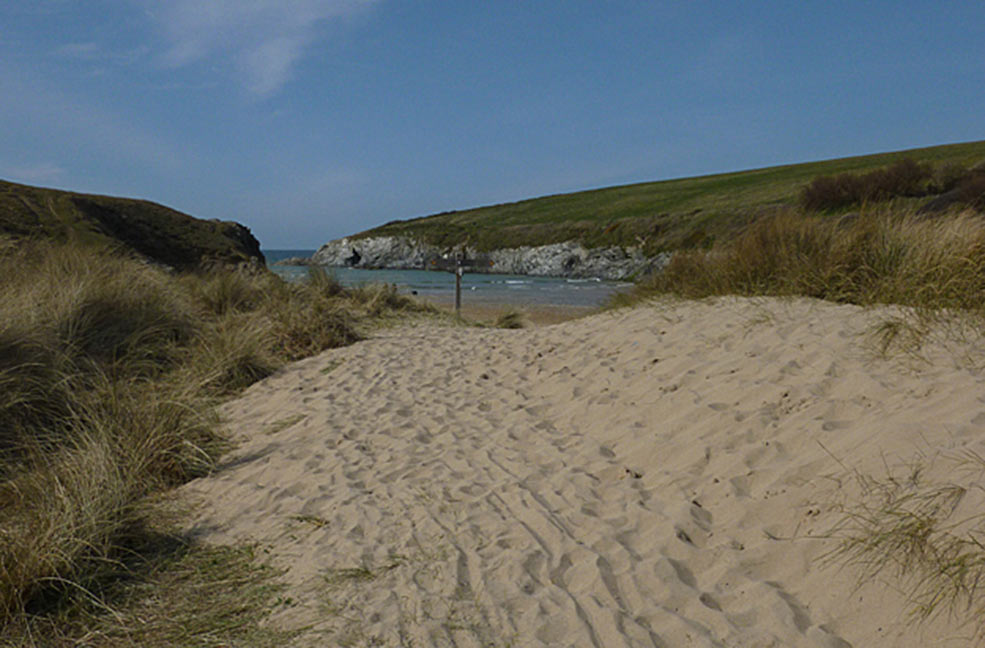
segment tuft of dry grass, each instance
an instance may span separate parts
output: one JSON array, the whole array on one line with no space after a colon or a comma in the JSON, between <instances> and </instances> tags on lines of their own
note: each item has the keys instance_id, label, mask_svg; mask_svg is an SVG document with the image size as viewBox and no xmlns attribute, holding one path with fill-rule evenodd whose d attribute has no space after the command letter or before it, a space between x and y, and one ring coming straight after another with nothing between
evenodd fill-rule
<instances>
[{"instance_id":1,"label":"tuft of dry grass","mask_svg":"<svg viewBox=\"0 0 985 648\"><path fill-rule=\"evenodd\" d=\"M929 334L929 330L919 318L909 317L902 315L894 315L884 319L872 327L868 332L871 344L876 351L877 356L886 359L901 354L910 357L918 357L924 342Z\"/></svg>"},{"instance_id":2,"label":"tuft of dry grass","mask_svg":"<svg viewBox=\"0 0 985 648\"><path fill-rule=\"evenodd\" d=\"M848 222L824 216L787 212L758 220L734 239L705 251L678 252L664 270L641 281L634 292L635 300L668 293L691 299L726 294L751 295L805 296L861 305L896 304L928 309L980 309L985 302L985 219L971 211L924 219L912 213L888 208L866 211Z\"/></svg>"},{"instance_id":3,"label":"tuft of dry grass","mask_svg":"<svg viewBox=\"0 0 985 648\"><path fill-rule=\"evenodd\" d=\"M843 508L843 517L831 534L841 541L827 559L859 567L859 584L867 582L884 573L902 583L912 605L911 612L915 619L924 620L943 613L972 624L978 638L985 638L985 512L977 511L969 517L960 513L962 501L985 488L985 458L970 454L955 460L957 471L972 477L965 481L929 482L923 478L924 465L917 463L889 473L881 479L855 474L862 493L859 500Z\"/></svg>"},{"instance_id":4,"label":"tuft of dry grass","mask_svg":"<svg viewBox=\"0 0 985 648\"><path fill-rule=\"evenodd\" d=\"M76 591L79 600L61 614L24 614L8 625L0 643L5 648L72 648L97 645L108 648L193 646L210 647L272 648L289 645L305 628L276 628L265 622L273 612L296 605L296 601L282 595L283 587L276 582L280 573L263 559L263 548L258 546L218 547L190 543L171 534L150 535L133 548L127 559L107 566L104 586L99 597Z\"/></svg>"},{"instance_id":5,"label":"tuft of dry grass","mask_svg":"<svg viewBox=\"0 0 985 648\"><path fill-rule=\"evenodd\" d=\"M501 314L497 319L494 326L498 328L511 329L519 329L525 327L525 315L520 310L512 309Z\"/></svg>"},{"instance_id":6,"label":"tuft of dry grass","mask_svg":"<svg viewBox=\"0 0 985 648\"><path fill-rule=\"evenodd\" d=\"M283 364L285 358L272 343L276 335L273 324L268 319L251 314L231 314L207 323L188 351L185 372L187 376L182 382L197 384L208 392L221 396L235 393L255 382L269 376Z\"/></svg>"}]
</instances>

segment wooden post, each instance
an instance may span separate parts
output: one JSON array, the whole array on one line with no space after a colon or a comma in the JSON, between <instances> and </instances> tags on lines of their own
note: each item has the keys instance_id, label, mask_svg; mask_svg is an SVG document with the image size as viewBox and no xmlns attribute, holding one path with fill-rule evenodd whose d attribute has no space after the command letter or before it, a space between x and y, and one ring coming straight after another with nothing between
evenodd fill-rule
<instances>
[{"instance_id":1,"label":"wooden post","mask_svg":"<svg viewBox=\"0 0 985 648\"><path fill-rule=\"evenodd\" d=\"M461 262L461 258L456 259L456 268L455 273L456 277L455 300L455 308L456 316L460 317L461 303L461 285L463 273L463 268Z\"/></svg>"}]
</instances>

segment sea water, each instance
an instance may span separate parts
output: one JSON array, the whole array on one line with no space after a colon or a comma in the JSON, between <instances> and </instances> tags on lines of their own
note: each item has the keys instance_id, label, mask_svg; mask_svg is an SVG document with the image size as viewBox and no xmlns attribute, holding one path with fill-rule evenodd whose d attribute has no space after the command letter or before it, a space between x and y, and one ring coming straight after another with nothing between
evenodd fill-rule
<instances>
[{"instance_id":1,"label":"sea water","mask_svg":"<svg viewBox=\"0 0 985 648\"><path fill-rule=\"evenodd\" d=\"M616 293L628 291L632 286L630 282L607 281L591 278L577 279L520 275L482 274L465 272L462 281L462 299L488 303L500 303L520 306L525 305L601 306ZM379 282L394 284L403 293L449 301L454 300L455 278L452 272L413 270L370 270L328 266L327 271L335 276L343 285L350 286ZM291 257L310 257L315 250L263 250L269 268L287 280L300 280L307 275L308 269L302 266L277 266L276 261Z\"/></svg>"}]
</instances>

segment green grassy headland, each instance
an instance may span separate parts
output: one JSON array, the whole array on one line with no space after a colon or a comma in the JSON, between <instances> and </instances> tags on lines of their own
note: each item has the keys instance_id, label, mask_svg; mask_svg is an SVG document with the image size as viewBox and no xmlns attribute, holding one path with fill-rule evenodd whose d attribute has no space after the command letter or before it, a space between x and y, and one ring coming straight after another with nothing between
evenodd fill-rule
<instances>
[{"instance_id":1,"label":"green grassy headland","mask_svg":"<svg viewBox=\"0 0 985 648\"><path fill-rule=\"evenodd\" d=\"M391 222L354 235L358 237L392 235L404 236L446 248L466 243L482 251L526 245L541 245L577 239L588 247L616 245L641 247L645 254L703 246L732 235L757 218L773 211L797 206L804 186L818 176L870 171L908 158L942 167L948 165L970 167L985 160L985 141L979 141L721 174L628 185L552 196Z\"/></svg>"},{"instance_id":2,"label":"green grassy headland","mask_svg":"<svg viewBox=\"0 0 985 648\"><path fill-rule=\"evenodd\" d=\"M234 222L202 220L149 201L78 193L11 183L0 180L0 235L15 239L33 239L101 245L137 254L147 259L181 270L186 270L217 262L231 264L263 262L258 243L246 227Z\"/></svg>"}]
</instances>

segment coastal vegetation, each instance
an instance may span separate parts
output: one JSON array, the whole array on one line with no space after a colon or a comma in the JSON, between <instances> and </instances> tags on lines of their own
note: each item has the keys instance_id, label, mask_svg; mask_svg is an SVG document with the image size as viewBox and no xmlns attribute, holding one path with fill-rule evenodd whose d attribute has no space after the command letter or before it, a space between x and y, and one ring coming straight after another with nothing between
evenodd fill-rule
<instances>
[{"instance_id":1,"label":"coastal vegetation","mask_svg":"<svg viewBox=\"0 0 985 648\"><path fill-rule=\"evenodd\" d=\"M542 197L510 203L396 221L353 235L357 237L400 236L448 249L465 244L479 251L577 241L590 248L608 246L638 247L646 256L683 249L701 249L730 238L764 216L803 206L805 186L819 178L875 174L861 185L870 187L890 169L903 163L900 172L888 173L887 186L900 203L915 208L924 204L929 198L951 190L952 184L985 158L985 141L979 141L696 177L634 184ZM896 190L907 177L910 159L924 175L902 195ZM854 210L857 200L847 200L836 207L826 203L821 207L829 212ZM864 188L859 197L869 200Z\"/></svg>"},{"instance_id":2,"label":"coastal vegetation","mask_svg":"<svg viewBox=\"0 0 985 648\"><path fill-rule=\"evenodd\" d=\"M525 316L521 311L514 309L509 309L497 318L494 325L498 328L511 329L517 329L524 328L525 324Z\"/></svg>"},{"instance_id":3,"label":"coastal vegetation","mask_svg":"<svg viewBox=\"0 0 985 648\"><path fill-rule=\"evenodd\" d=\"M980 489L985 467L985 458L972 451L945 457L950 474L965 477L946 480L927 479L923 474L928 467L926 462L890 468L885 476L875 477L858 473L854 475L861 494L858 500L843 506L841 520L832 535L840 541L825 559L836 564L847 564L857 568L859 584L887 574L902 586L911 604L910 617L921 622L943 614L969 626L976 639L985 638L985 524L980 510L967 515L967 505L962 512L963 500L974 497L972 489Z\"/></svg>"},{"instance_id":4,"label":"coastal vegetation","mask_svg":"<svg viewBox=\"0 0 985 648\"><path fill-rule=\"evenodd\" d=\"M11 183L0 180L0 236L18 240L72 241L109 247L125 253L134 254L155 263L186 271L217 263L262 266L263 259L258 242L246 227L232 221L203 220L149 201L78 193Z\"/></svg>"},{"instance_id":5,"label":"coastal vegetation","mask_svg":"<svg viewBox=\"0 0 985 648\"><path fill-rule=\"evenodd\" d=\"M680 251L662 271L639 281L629 301L667 293L691 299L725 294L742 295L803 296L859 305L894 304L925 309L957 309L982 312L985 302L985 218L969 209L929 218L907 208L888 204L866 207L846 218L821 213L783 212L759 220L728 241L705 250Z\"/></svg>"},{"instance_id":6,"label":"coastal vegetation","mask_svg":"<svg viewBox=\"0 0 985 648\"><path fill-rule=\"evenodd\" d=\"M179 274L105 248L76 242L6 242L0 250L0 464L0 645L73 645L96 632L102 645L200 645L201 640L179 634L201 629L215 640L244 645L282 645L257 625L277 596L264 575L269 571L249 548L216 549L191 546L173 531L179 510L170 492L177 485L209 472L230 442L218 426L217 403L292 360L352 342L391 317L424 309L384 285L348 290L317 269L306 282L288 283L267 272L214 268L209 272ZM187 606L208 592L208 615Z\"/></svg>"}]
</instances>

